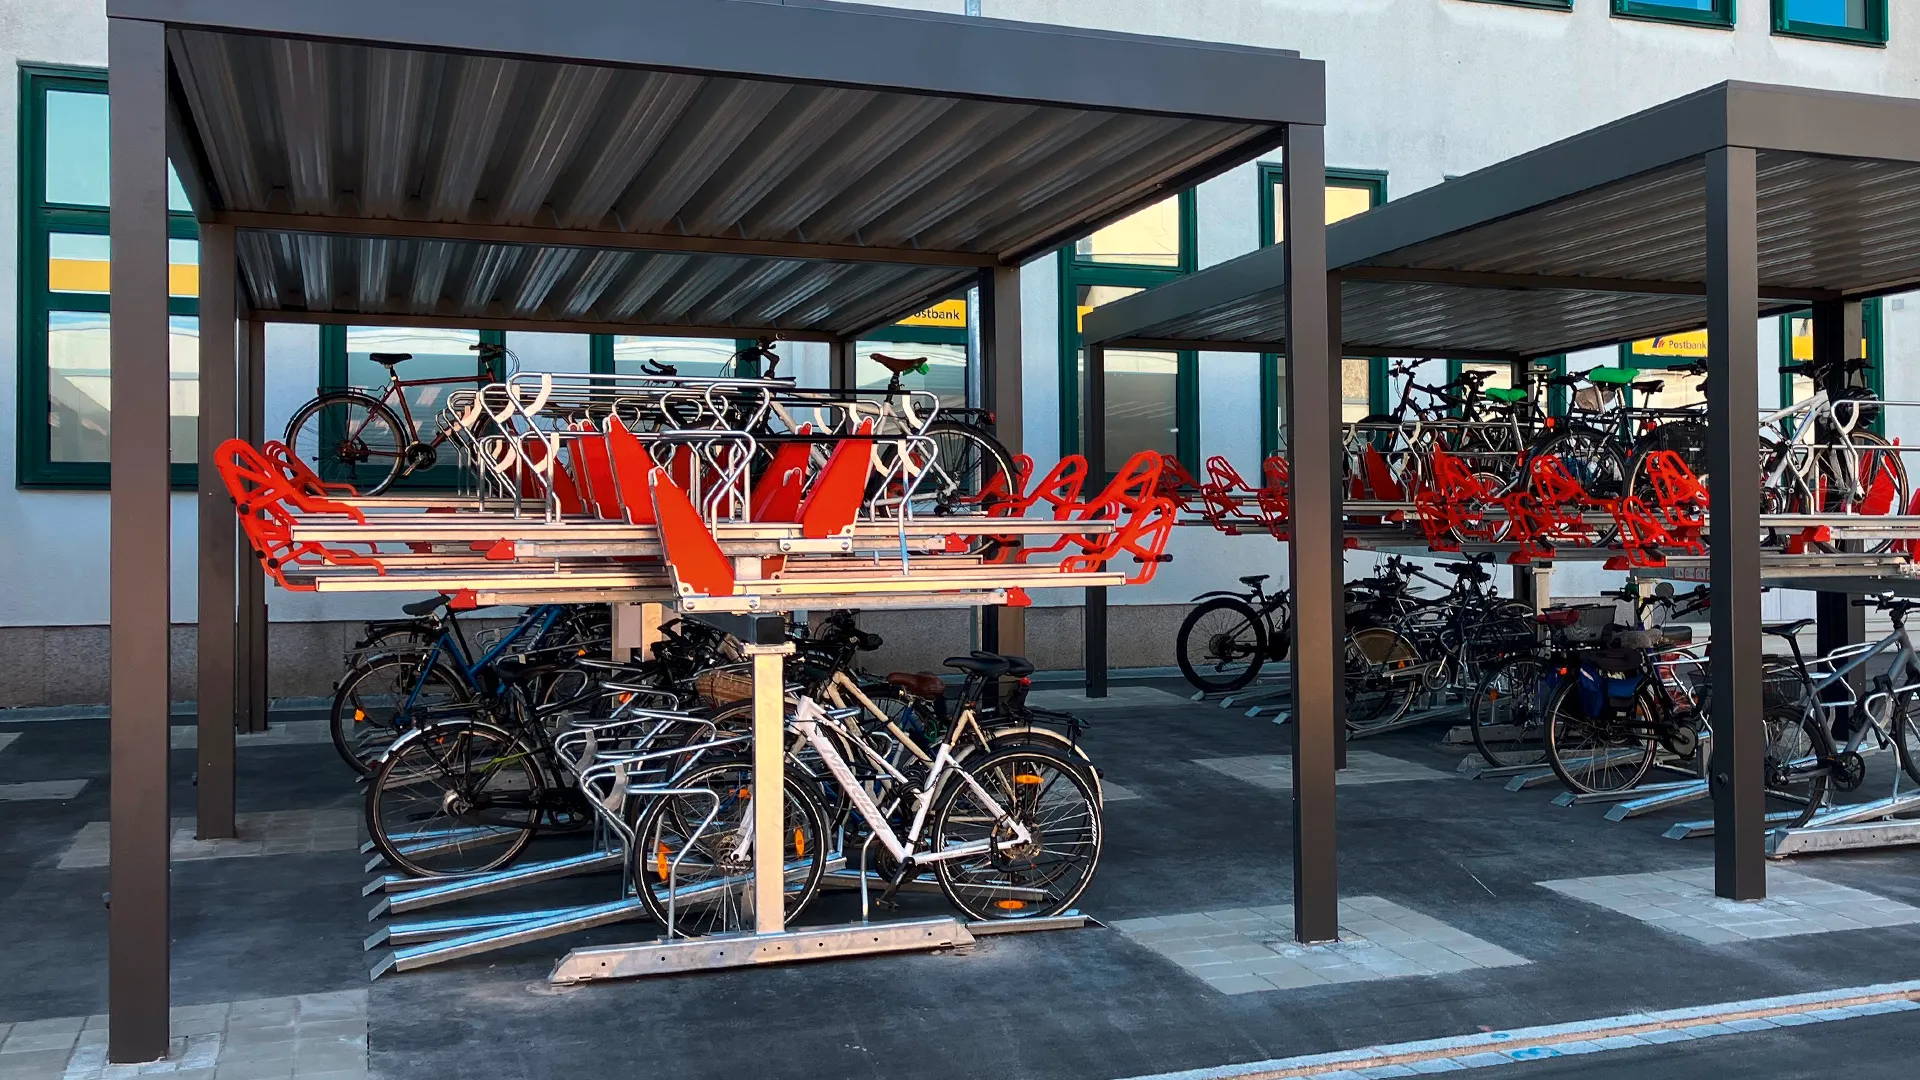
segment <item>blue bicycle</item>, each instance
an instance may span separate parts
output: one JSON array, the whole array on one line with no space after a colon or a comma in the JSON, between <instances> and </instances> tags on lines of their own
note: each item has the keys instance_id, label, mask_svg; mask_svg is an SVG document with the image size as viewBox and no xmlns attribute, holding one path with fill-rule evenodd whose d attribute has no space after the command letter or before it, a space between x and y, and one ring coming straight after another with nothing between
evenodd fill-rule
<instances>
[{"instance_id":1,"label":"blue bicycle","mask_svg":"<svg viewBox=\"0 0 1920 1080\"><path fill-rule=\"evenodd\" d=\"M528 663L544 658L570 657L605 640L604 623L597 624L585 606L543 605L529 609L516 623L479 651L470 643L445 595L405 605L402 610L414 620L412 633L397 647L363 655L337 686L330 717L331 736L339 754L358 774L371 777L378 761L395 739L409 730L439 720L473 716L498 706L509 682L526 682ZM502 678L502 663L512 661L512 680ZM564 677L562 664L544 678Z\"/></svg>"}]
</instances>

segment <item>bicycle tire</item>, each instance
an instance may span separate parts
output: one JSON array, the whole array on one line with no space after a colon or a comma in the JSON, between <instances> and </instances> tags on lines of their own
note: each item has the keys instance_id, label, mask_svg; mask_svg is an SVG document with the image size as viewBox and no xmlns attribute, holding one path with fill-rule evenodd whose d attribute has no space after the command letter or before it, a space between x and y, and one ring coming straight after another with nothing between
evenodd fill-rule
<instances>
[{"instance_id":1,"label":"bicycle tire","mask_svg":"<svg viewBox=\"0 0 1920 1080\"><path fill-rule=\"evenodd\" d=\"M1592 427L1565 427L1538 445L1530 457L1559 457L1570 476L1581 484L1588 494L1597 498L1612 498L1627 493L1627 462L1606 433ZM1609 523L1598 528L1593 547L1603 547L1613 542L1618 532L1617 525Z\"/></svg>"},{"instance_id":2,"label":"bicycle tire","mask_svg":"<svg viewBox=\"0 0 1920 1080\"><path fill-rule=\"evenodd\" d=\"M654 918L677 935L720 933L751 931L752 853L749 839L744 859L737 857L743 830L753 829L752 762L728 761L703 764L674 780L675 791L712 790L716 803L703 796L673 794L629 801L641 806L633 821L634 851L629 863L633 886ZM789 774L783 780L784 837L789 870L784 913L789 924L818 893L826 865L827 819L818 799L800 778ZM671 881L677 894L670 907L664 884ZM719 810L711 823L706 823L709 807ZM700 854L718 852L719 858L707 858ZM702 872L707 880L694 880Z\"/></svg>"},{"instance_id":3,"label":"bicycle tire","mask_svg":"<svg viewBox=\"0 0 1920 1080\"><path fill-rule=\"evenodd\" d=\"M1872 487L1875 472L1884 472L1893 489L1892 500L1887 513L1903 513L1908 505L1909 479L1900 454L1882 437L1870 431L1854 431L1849 437L1855 444L1865 448L1860 454L1857 466L1860 476L1855 481ZM1831 545L1835 551L1856 553L1885 553L1899 541L1889 538L1875 540L1841 540ZM1842 473L1846 470L1845 451L1833 448L1822 455L1820 466L1823 472ZM1844 504L1826 510L1847 513L1859 513L1854 505Z\"/></svg>"},{"instance_id":4,"label":"bicycle tire","mask_svg":"<svg viewBox=\"0 0 1920 1080\"><path fill-rule=\"evenodd\" d=\"M1657 494L1646 479L1645 468L1647 455L1655 451L1670 450L1677 454L1690 471L1705 484L1708 476L1706 455L1707 425L1699 420L1678 419L1662 423L1635 441L1627 456L1628 472L1625 490L1651 506L1657 503Z\"/></svg>"},{"instance_id":5,"label":"bicycle tire","mask_svg":"<svg viewBox=\"0 0 1920 1080\"><path fill-rule=\"evenodd\" d=\"M1824 771L1814 773L1801 782L1805 786L1793 791L1783 772L1792 762L1810 758L1824 762L1832 759L1833 747L1823 710L1781 704L1766 709L1763 715L1766 740L1763 748L1767 772L1765 783L1765 812L1769 816L1781 810L1793 810L1798 818L1784 823L1787 828L1805 825L1823 807L1829 787L1829 774Z\"/></svg>"},{"instance_id":6,"label":"bicycle tire","mask_svg":"<svg viewBox=\"0 0 1920 1080\"><path fill-rule=\"evenodd\" d=\"M1390 727L1405 717L1425 680L1410 677L1382 679L1379 673L1395 671L1422 661L1418 649L1404 635L1385 627L1369 627L1349 634L1346 643L1346 726L1350 738L1373 734Z\"/></svg>"},{"instance_id":7,"label":"bicycle tire","mask_svg":"<svg viewBox=\"0 0 1920 1080\"><path fill-rule=\"evenodd\" d=\"M1638 742L1638 755L1629 759L1624 753L1632 748L1623 739L1618 746L1599 748L1606 773L1584 772L1577 778L1571 765L1578 764L1577 750L1562 745L1570 740L1561 733L1578 729L1597 731L1596 722L1577 713L1578 678L1570 676L1557 690L1549 705L1546 720L1548 762L1554 773L1570 791L1593 794L1622 791L1639 784L1655 761L1657 741L1649 725L1640 725L1644 730L1632 738ZM1657 710L1645 681L1635 689L1636 708L1652 716ZM1592 778L1603 775L1608 779L1607 784L1596 783Z\"/></svg>"},{"instance_id":8,"label":"bicycle tire","mask_svg":"<svg viewBox=\"0 0 1920 1080\"><path fill-rule=\"evenodd\" d=\"M921 434L934 440L935 453L933 464L939 491L931 493L935 512L950 513L961 507L972 509L981 491L997 476L1005 476L1010 484L1015 476L1012 456L994 436L979 426L952 419L936 418L927 424Z\"/></svg>"},{"instance_id":9,"label":"bicycle tire","mask_svg":"<svg viewBox=\"0 0 1920 1080\"><path fill-rule=\"evenodd\" d=\"M1542 691L1538 680L1547 665L1537 656L1518 656L1493 664L1480 680L1469 701L1469 723L1477 752L1491 767L1540 764L1547 756L1540 698ZM1498 728L1518 728L1513 736L1498 732ZM1508 710L1521 710L1518 716Z\"/></svg>"},{"instance_id":10,"label":"bicycle tire","mask_svg":"<svg viewBox=\"0 0 1920 1080\"><path fill-rule=\"evenodd\" d=\"M359 776L373 776L380 755L424 716L429 721L447 719L444 710L470 703L474 698L466 682L446 662L436 659L429 670L421 653L389 652L365 656L338 683L330 710L329 731L334 747L341 757ZM412 698L413 705L404 708L393 699ZM438 694L422 701L421 692L437 690Z\"/></svg>"},{"instance_id":11,"label":"bicycle tire","mask_svg":"<svg viewBox=\"0 0 1920 1080\"><path fill-rule=\"evenodd\" d=\"M1914 695L1910 693L1896 695L1897 706L1893 716L1892 735L1900 765L1915 783L1920 783L1920 718L1916 718L1910 708Z\"/></svg>"},{"instance_id":12,"label":"bicycle tire","mask_svg":"<svg viewBox=\"0 0 1920 1080\"><path fill-rule=\"evenodd\" d=\"M1254 681L1263 666L1271 645L1266 620L1249 604L1240 598L1223 596L1208 599L1189 612L1179 628L1176 643L1177 663L1184 677L1198 690L1208 693L1223 693L1239 689ZM1230 676L1221 674L1247 645L1242 636L1250 631L1253 638L1246 670ZM1220 628L1202 628L1203 621L1215 613L1228 613ZM1203 667L1212 664L1216 674L1205 674ZM1204 635L1195 641L1195 633Z\"/></svg>"},{"instance_id":13,"label":"bicycle tire","mask_svg":"<svg viewBox=\"0 0 1920 1080\"><path fill-rule=\"evenodd\" d=\"M538 829L546 784L522 742L504 729L479 721L459 720L420 729L381 760L365 796L365 822L374 847L392 867L413 877L436 877L483 873L508 865L524 851ZM490 767L483 781L491 788L495 777L509 778L500 790L509 794L523 787L524 821L513 821L514 810L506 817L482 818L486 799L472 783L472 762L477 758ZM440 790L415 801L399 796L391 805L382 797L424 784L438 784ZM423 829L405 828L424 815Z\"/></svg>"},{"instance_id":14,"label":"bicycle tire","mask_svg":"<svg viewBox=\"0 0 1920 1080\"><path fill-rule=\"evenodd\" d=\"M983 806L961 774L948 778L936 795L925 846L934 853L977 840L981 821L988 822L987 835L998 841L1006 831L1005 818L1016 820L1031 833L1027 844L1000 846L985 854L933 863L936 878L949 903L975 921L1042 918L1069 911L1097 872L1104 837L1101 804L1092 784L1075 763L1051 749L1031 745L998 750L963 766L995 800L1013 805ZM1048 855L1058 856L1058 863L1043 862Z\"/></svg>"},{"instance_id":15,"label":"bicycle tire","mask_svg":"<svg viewBox=\"0 0 1920 1080\"><path fill-rule=\"evenodd\" d=\"M352 484L362 497L383 494L406 470L406 449L413 442L396 414L379 399L352 389L323 393L302 406L289 421L284 438L285 446L326 481ZM335 436L340 443L330 455L323 440L330 422L322 415L329 409L345 410L345 417L336 421L360 448L349 448L347 437ZM372 484L362 484L358 469L361 461L378 462L378 454L391 459L383 473L375 467L366 474ZM355 425L351 420L353 408L365 411L366 420ZM370 441L363 435L383 428L385 433Z\"/></svg>"}]
</instances>

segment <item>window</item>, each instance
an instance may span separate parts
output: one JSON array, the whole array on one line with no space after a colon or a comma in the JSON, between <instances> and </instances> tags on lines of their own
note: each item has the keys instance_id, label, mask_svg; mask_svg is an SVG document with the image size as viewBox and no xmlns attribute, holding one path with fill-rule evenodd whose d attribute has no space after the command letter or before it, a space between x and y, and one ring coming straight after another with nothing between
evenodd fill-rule
<instances>
[{"instance_id":1,"label":"window","mask_svg":"<svg viewBox=\"0 0 1920 1080\"><path fill-rule=\"evenodd\" d=\"M1683 22L1707 26L1732 27L1735 21L1735 0L1613 0L1612 14L1616 17L1641 18L1653 20Z\"/></svg>"},{"instance_id":2,"label":"window","mask_svg":"<svg viewBox=\"0 0 1920 1080\"><path fill-rule=\"evenodd\" d=\"M1345 358L1342 367L1342 420L1352 422L1387 409L1386 358ZM1386 200L1386 173L1374 171L1329 169L1327 174L1326 219L1329 224L1362 213ZM1285 444L1285 370L1280 354L1261 355L1262 455L1267 456L1281 451ZM1283 204L1284 168L1276 164L1260 165L1260 215L1262 247L1284 239Z\"/></svg>"},{"instance_id":3,"label":"window","mask_svg":"<svg viewBox=\"0 0 1920 1080\"><path fill-rule=\"evenodd\" d=\"M1573 0L1471 0L1471 2L1500 4L1510 6L1518 6L1563 11L1571 11L1573 7Z\"/></svg>"},{"instance_id":4,"label":"window","mask_svg":"<svg viewBox=\"0 0 1920 1080\"><path fill-rule=\"evenodd\" d=\"M21 487L103 488L107 485L111 424L108 102L104 72L35 66L20 70L20 103L18 282L19 293L16 482ZM173 485L190 489L196 481L198 390L198 235L183 189L169 174L170 435Z\"/></svg>"},{"instance_id":5,"label":"window","mask_svg":"<svg viewBox=\"0 0 1920 1080\"><path fill-rule=\"evenodd\" d=\"M1649 372L1643 382L1659 382L1662 389L1653 393L1630 392L1629 399L1634 406L1646 408L1683 408L1704 404L1705 397L1701 389L1705 375L1662 370L1703 360L1707 354L1707 335L1703 330L1636 341L1621 347L1620 365Z\"/></svg>"},{"instance_id":6,"label":"window","mask_svg":"<svg viewBox=\"0 0 1920 1080\"><path fill-rule=\"evenodd\" d=\"M1773 32L1777 34L1871 45L1884 45L1888 39L1887 0L1773 0Z\"/></svg>"},{"instance_id":7,"label":"window","mask_svg":"<svg viewBox=\"0 0 1920 1080\"><path fill-rule=\"evenodd\" d=\"M968 334L968 301L964 296L946 299L880 330L873 331L855 345L855 388L863 390L883 390L889 383L893 374L873 358L876 353L899 358L923 358L926 363L925 372L907 372L900 379L906 389L931 391L938 397L941 409L967 408L969 404Z\"/></svg>"},{"instance_id":8,"label":"window","mask_svg":"<svg viewBox=\"0 0 1920 1080\"><path fill-rule=\"evenodd\" d=\"M674 337L653 337L618 335L607 338L596 335L596 344L604 339L606 359L592 367L595 372L618 374L645 374L648 361L673 367L679 376L716 377L731 373L730 361L739 349L752 345L752 341Z\"/></svg>"},{"instance_id":9,"label":"window","mask_svg":"<svg viewBox=\"0 0 1920 1080\"><path fill-rule=\"evenodd\" d=\"M1188 190L1104 227L1060 252L1061 300L1061 454L1082 453L1083 409L1086 368L1080 329L1086 313L1101 305L1169 281L1193 269L1196 249L1193 193ZM1105 460L1112 470L1143 449L1175 454L1192 469L1198 458L1198 390L1196 353L1109 350L1106 355Z\"/></svg>"}]
</instances>

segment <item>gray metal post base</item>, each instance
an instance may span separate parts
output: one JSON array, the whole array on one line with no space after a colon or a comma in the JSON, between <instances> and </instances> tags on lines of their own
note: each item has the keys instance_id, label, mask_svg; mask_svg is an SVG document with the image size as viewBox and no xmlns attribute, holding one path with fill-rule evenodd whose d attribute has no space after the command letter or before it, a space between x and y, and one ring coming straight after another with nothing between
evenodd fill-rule
<instances>
[{"instance_id":1,"label":"gray metal post base","mask_svg":"<svg viewBox=\"0 0 1920 1080\"><path fill-rule=\"evenodd\" d=\"M972 944L974 937L958 919L945 916L889 923L857 924L790 930L768 934L734 934L572 950L555 965L549 982L560 985L599 980L723 969L903 951L932 950Z\"/></svg>"}]
</instances>

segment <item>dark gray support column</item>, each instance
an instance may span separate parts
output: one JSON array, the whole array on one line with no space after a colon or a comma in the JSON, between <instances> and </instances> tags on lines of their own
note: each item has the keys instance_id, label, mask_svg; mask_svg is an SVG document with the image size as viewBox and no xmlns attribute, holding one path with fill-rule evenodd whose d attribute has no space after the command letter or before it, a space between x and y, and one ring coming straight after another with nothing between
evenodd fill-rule
<instances>
[{"instance_id":1,"label":"dark gray support column","mask_svg":"<svg viewBox=\"0 0 1920 1080\"><path fill-rule=\"evenodd\" d=\"M208 224L200 229L200 253L198 473L199 519L197 678L198 737L196 835L202 839L235 837L234 752L235 748L236 524L232 500L215 466L215 450L236 433L235 264L234 231L230 226Z\"/></svg>"},{"instance_id":2,"label":"dark gray support column","mask_svg":"<svg viewBox=\"0 0 1920 1080\"><path fill-rule=\"evenodd\" d=\"M979 285L979 337L983 355L973 359L981 365L983 396L981 404L992 412L994 436L1011 455L1023 453L1023 407L1020 267L1002 267L983 272ZM982 610L981 631L983 649L1021 656L1027 652L1025 609L1000 606Z\"/></svg>"},{"instance_id":3,"label":"dark gray support column","mask_svg":"<svg viewBox=\"0 0 1920 1080\"><path fill-rule=\"evenodd\" d=\"M1708 471L1712 479L1710 573L1713 590L1711 648L1715 729L1709 773L1714 806L1715 892L1720 897L1745 901L1766 896L1764 825L1759 514L1757 325L1758 311L1756 152L1748 148L1721 148L1706 156L1708 329L1709 336Z\"/></svg>"},{"instance_id":4,"label":"dark gray support column","mask_svg":"<svg viewBox=\"0 0 1920 1080\"><path fill-rule=\"evenodd\" d=\"M268 718L266 581L264 570L250 546L242 544L237 552L238 594L238 623L235 646L235 699L239 730L250 732L266 731ZM257 446L265 441L264 420L264 323L251 317L239 326L237 370L238 380L237 407L240 437Z\"/></svg>"},{"instance_id":5,"label":"dark gray support column","mask_svg":"<svg viewBox=\"0 0 1920 1080\"><path fill-rule=\"evenodd\" d=\"M1859 304L1839 301L1823 301L1812 304L1813 360L1817 363L1833 363L1833 377L1826 389L1832 392L1845 387L1849 380L1837 362L1855 357L1860 351L1861 324ZM1821 655L1846 645L1865 641L1865 609L1852 606L1853 597L1845 593L1819 592L1816 596L1816 651ZM1851 708L1836 705L1837 720L1843 730L1850 730ZM1852 684L1856 701L1863 685L1863 672L1856 671L1847 681ZM1846 694L1836 686L1831 696L1845 700Z\"/></svg>"},{"instance_id":6,"label":"dark gray support column","mask_svg":"<svg viewBox=\"0 0 1920 1080\"><path fill-rule=\"evenodd\" d=\"M1286 240L1288 329L1287 394L1292 522L1289 549L1295 637L1292 651L1295 935L1303 943L1338 939L1335 789L1336 760L1344 740L1342 537L1340 355L1332 325L1325 243L1324 130L1318 126L1295 125L1289 125L1284 162L1291 181L1283 188L1283 221Z\"/></svg>"},{"instance_id":7,"label":"dark gray support column","mask_svg":"<svg viewBox=\"0 0 1920 1080\"><path fill-rule=\"evenodd\" d=\"M164 1059L169 1044L169 495L169 368L166 132L167 62L162 25L155 22L109 20L112 275L114 296L110 341L111 384L122 407L113 412L110 439L110 766L109 1059L117 1064Z\"/></svg>"},{"instance_id":8,"label":"dark gray support column","mask_svg":"<svg viewBox=\"0 0 1920 1080\"><path fill-rule=\"evenodd\" d=\"M856 356L854 342L847 340L837 340L829 343L829 386L833 389L853 389L857 387L856 366Z\"/></svg>"},{"instance_id":9,"label":"dark gray support column","mask_svg":"<svg viewBox=\"0 0 1920 1080\"><path fill-rule=\"evenodd\" d=\"M1108 471L1105 449L1106 427L1105 346L1086 346L1083 439L1084 454L1089 464L1089 486L1094 490L1105 484ZM1086 588L1083 612L1084 665L1087 698L1105 698L1108 693L1109 653L1107 588L1103 587Z\"/></svg>"}]
</instances>

